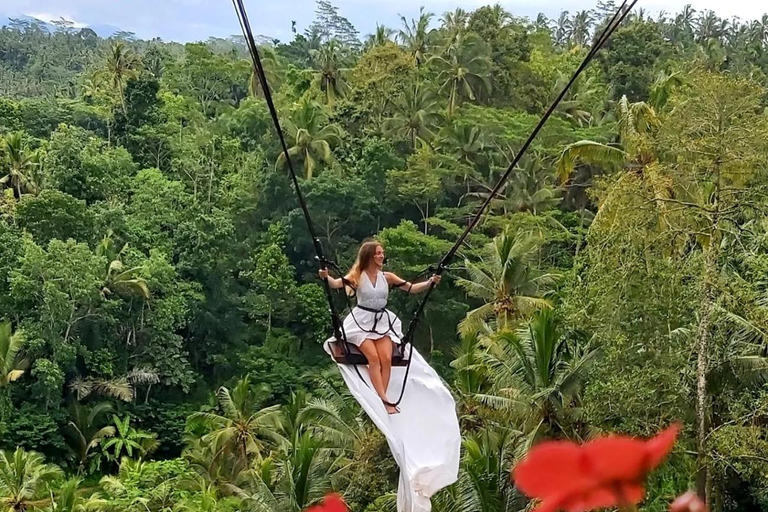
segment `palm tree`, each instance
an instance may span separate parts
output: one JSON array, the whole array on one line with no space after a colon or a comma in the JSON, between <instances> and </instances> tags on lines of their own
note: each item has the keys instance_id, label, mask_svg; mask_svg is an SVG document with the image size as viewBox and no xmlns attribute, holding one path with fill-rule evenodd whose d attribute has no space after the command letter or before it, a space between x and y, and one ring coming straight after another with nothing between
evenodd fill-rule
<instances>
[{"instance_id":1,"label":"palm tree","mask_svg":"<svg viewBox=\"0 0 768 512\"><path fill-rule=\"evenodd\" d=\"M497 3L492 6L488 6L486 14L488 15L487 19L490 26L501 31L505 30L508 22L513 21L512 15L502 7L501 3Z\"/></svg>"},{"instance_id":2,"label":"palm tree","mask_svg":"<svg viewBox=\"0 0 768 512\"><path fill-rule=\"evenodd\" d=\"M273 90L279 86L280 77L279 72L279 63L277 54L275 50L272 46L263 46L259 48L259 53L264 73L268 83ZM251 76L249 82L249 92L250 96L263 97L264 95L259 78L254 67L251 72Z\"/></svg>"},{"instance_id":3,"label":"palm tree","mask_svg":"<svg viewBox=\"0 0 768 512\"><path fill-rule=\"evenodd\" d=\"M658 158L655 146L649 142L649 138L661 127L658 112L665 108L672 90L683 84L679 74L669 75L662 73L651 87L650 102L630 102L624 95L618 103L617 113L620 141L620 145L607 145L592 141L579 141L566 147L561 154L556 165L558 178L562 184L569 181L572 173L579 163L584 163L604 169L621 169L645 179L646 171ZM646 184L653 189L656 198L670 198L671 189L663 180L649 178ZM659 206L661 217L667 214L668 206L662 202ZM601 204L598 215L608 202L607 198Z\"/></svg>"},{"instance_id":4,"label":"palm tree","mask_svg":"<svg viewBox=\"0 0 768 512\"><path fill-rule=\"evenodd\" d=\"M643 141L647 135L652 133L661 126L657 111L665 106L671 91L682 83L679 74L660 74L651 89L651 103L641 102L630 102L624 95L618 103L617 114L622 148L590 141L579 141L566 147L559 157L557 164L557 174L561 182L567 182L576 165L581 161L607 168L624 167L640 171L657 158L653 148Z\"/></svg>"},{"instance_id":5,"label":"palm tree","mask_svg":"<svg viewBox=\"0 0 768 512\"><path fill-rule=\"evenodd\" d=\"M342 45L338 40L333 39L316 50L311 50L310 53L315 70L314 74L325 96L327 105L333 105L336 98L345 96L348 89L344 76L348 69L344 67L346 59Z\"/></svg>"},{"instance_id":6,"label":"palm tree","mask_svg":"<svg viewBox=\"0 0 768 512\"><path fill-rule=\"evenodd\" d=\"M491 201L490 206L491 210L499 210L505 215L511 212L530 212L535 215L553 208L562 201L562 189L554 185L555 178L549 166L545 166L541 158L535 155L523 157L519 167L516 167L515 172ZM468 192L465 197L473 198L484 202L495 188L493 183L478 182L480 189L473 192Z\"/></svg>"},{"instance_id":7,"label":"palm tree","mask_svg":"<svg viewBox=\"0 0 768 512\"><path fill-rule=\"evenodd\" d=\"M326 35L318 24L313 24L306 29L303 35L297 35L294 42L297 50L296 53L296 57L301 59L304 67L311 67L311 51L319 49L322 45Z\"/></svg>"},{"instance_id":8,"label":"palm tree","mask_svg":"<svg viewBox=\"0 0 768 512\"><path fill-rule=\"evenodd\" d=\"M193 417L204 421L210 431L200 439L214 448L214 458L233 455L241 469L247 468L252 460L261 460L263 450L270 442L277 443L283 439L278 433L280 411L278 405L257 410L258 396L251 386L250 378L246 377L239 381L232 391L222 386L217 392L219 412L198 412Z\"/></svg>"},{"instance_id":9,"label":"palm tree","mask_svg":"<svg viewBox=\"0 0 768 512\"><path fill-rule=\"evenodd\" d=\"M116 461L120 461L123 457L124 452L128 458L134 458L134 453L139 457L147 453L158 446L154 435L134 429L130 424L130 416L126 415L125 419L121 420L118 416L113 415L113 421L115 429L115 434L104 443L101 450L106 453L109 460Z\"/></svg>"},{"instance_id":10,"label":"palm tree","mask_svg":"<svg viewBox=\"0 0 768 512\"><path fill-rule=\"evenodd\" d=\"M480 37L473 33L463 34L458 34L445 49L442 55L434 56L428 60L440 71L437 78L441 85L439 92L448 96L448 117L452 117L456 107L463 97L473 101L476 99L476 92L480 91L489 92L490 86L488 75L491 67L490 50Z\"/></svg>"},{"instance_id":11,"label":"palm tree","mask_svg":"<svg viewBox=\"0 0 768 512\"><path fill-rule=\"evenodd\" d=\"M444 128L440 133L440 149L453 155L455 159L462 163L472 166L477 166L483 159L483 152L491 147L487 136L476 126L472 126L465 124L453 124Z\"/></svg>"},{"instance_id":12,"label":"palm tree","mask_svg":"<svg viewBox=\"0 0 768 512\"><path fill-rule=\"evenodd\" d=\"M711 39L715 39L719 40L723 35L722 28L722 20L717 16L715 12L711 10L702 12L697 21L696 34L696 38L699 43L704 43Z\"/></svg>"},{"instance_id":13,"label":"palm tree","mask_svg":"<svg viewBox=\"0 0 768 512\"><path fill-rule=\"evenodd\" d=\"M559 106L557 112L576 126L584 127L589 125L602 114L602 111L592 112L601 108L605 92L594 77L581 75L573 84ZM559 91L563 89L570 78L563 73L558 73L557 79L552 90Z\"/></svg>"},{"instance_id":14,"label":"palm tree","mask_svg":"<svg viewBox=\"0 0 768 512\"><path fill-rule=\"evenodd\" d=\"M355 441L359 440L359 427L357 415L346 413L344 406L337 400L324 400L316 399L308 400L306 393L300 391L292 394L281 410L280 423L280 435L293 446L297 446L302 435L309 433L313 434L315 438L322 439L327 447L343 448L350 447Z\"/></svg>"},{"instance_id":15,"label":"palm tree","mask_svg":"<svg viewBox=\"0 0 768 512\"><path fill-rule=\"evenodd\" d=\"M164 55L157 46L151 46L142 57L142 65L149 74L158 80L162 78L165 70L165 63Z\"/></svg>"},{"instance_id":16,"label":"palm tree","mask_svg":"<svg viewBox=\"0 0 768 512\"><path fill-rule=\"evenodd\" d=\"M280 410L278 431L281 435L270 457L257 461L247 470L242 473L235 486L230 486L249 508L261 512L298 512L319 500L331 485L332 478L338 473L338 462L353 449L360 440L361 423L354 407L348 408L341 397L333 395L327 400L309 399L304 392L291 394L290 400Z\"/></svg>"},{"instance_id":17,"label":"palm tree","mask_svg":"<svg viewBox=\"0 0 768 512\"><path fill-rule=\"evenodd\" d=\"M724 48L719 40L715 38L710 38L705 41L698 47L699 53L699 59L708 71L717 72L721 70L727 59L726 49Z\"/></svg>"},{"instance_id":18,"label":"palm tree","mask_svg":"<svg viewBox=\"0 0 768 512\"><path fill-rule=\"evenodd\" d=\"M659 128L660 123L656 108L663 108L669 97L670 91L682 83L678 74L669 75L661 74L652 87L651 94L652 104L644 102L630 102L624 95L619 102L617 111L620 138L624 149L591 141L579 141L566 147L560 156L557 165L557 174L562 183L567 181L576 165L581 161L609 168L620 166L626 166L636 169L642 169L655 159L655 152L642 141L644 137Z\"/></svg>"},{"instance_id":19,"label":"palm tree","mask_svg":"<svg viewBox=\"0 0 768 512\"><path fill-rule=\"evenodd\" d=\"M495 145L479 127L463 124L452 124L447 126L440 131L439 151L450 156L459 164L453 164L457 177L461 176L467 194L471 194L471 185L473 180L477 180L480 174L485 175L490 171L490 162Z\"/></svg>"},{"instance_id":20,"label":"palm tree","mask_svg":"<svg viewBox=\"0 0 768 512\"><path fill-rule=\"evenodd\" d=\"M551 21L544 13L540 12L537 16L534 24L534 28L538 31L544 31L549 32L551 28L552 19Z\"/></svg>"},{"instance_id":21,"label":"palm tree","mask_svg":"<svg viewBox=\"0 0 768 512\"><path fill-rule=\"evenodd\" d=\"M106 258L106 266L104 280L104 284L102 288L102 296L106 298L114 293L129 295L137 295L147 301L150 297L150 292L146 282L143 278L137 276L143 267L135 267L126 269L122 260L128 248L127 244L118 252L115 246L111 231L106 234L102 241L97 247L95 252L97 256Z\"/></svg>"},{"instance_id":22,"label":"palm tree","mask_svg":"<svg viewBox=\"0 0 768 512\"><path fill-rule=\"evenodd\" d=\"M197 476L194 481L186 483L198 487L209 486L222 489L236 482L243 471L242 463L238 460L236 455L231 453L225 453L212 443L199 438L190 437L186 442L186 447L183 454L185 459L189 462L191 468Z\"/></svg>"},{"instance_id":23,"label":"palm tree","mask_svg":"<svg viewBox=\"0 0 768 512\"><path fill-rule=\"evenodd\" d=\"M70 407L70 413L71 419L68 424L68 433L71 439L69 446L75 457L79 474L96 471L101 462L101 455L94 450L108 438L115 434L115 428L111 426L101 426L101 417L112 410L112 405L107 402L98 403L90 409L74 400Z\"/></svg>"},{"instance_id":24,"label":"palm tree","mask_svg":"<svg viewBox=\"0 0 768 512\"><path fill-rule=\"evenodd\" d=\"M280 465L281 472L280 486L284 495L288 496L292 510L297 512L318 501L327 491L330 486L332 476L335 472L331 465L330 451L324 446L323 440L318 439L309 432L305 432L291 449Z\"/></svg>"},{"instance_id":25,"label":"palm tree","mask_svg":"<svg viewBox=\"0 0 768 512\"><path fill-rule=\"evenodd\" d=\"M417 84L412 88L407 89L402 96L396 99L395 107L396 115L384 121L383 130L385 135L407 141L412 151L419 145L426 146L436 135L436 129L442 117L439 113L439 106L436 95L428 89Z\"/></svg>"},{"instance_id":26,"label":"palm tree","mask_svg":"<svg viewBox=\"0 0 768 512\"><path fill-rule=\"evenodd\" d=\"M243 503L250 509L260 512L298 512L319 501L332 486L331 481L338 470L333 465L333 451L326 447L324 441L308 432L304 432L296 438L295 442L282 444L274 459L270 458L256 463L253 468L243 473L238 486L234 488L237 496L243 499Z\"/></svg>"},{"instance_id":27,"label":"palm tree","mask_svg":"<svg viewBox=\"0 0 768 512\"><path fill-rule=\"evenodd\" d=\"M21 357L21 352L24 342L24 336L23 332L19 330L13 332L11 322L2 322L0 325L0 388L19 379L24 373L28 365L28 361Z\"/></svg>"},{"instance_id":28,"label":"palm tree","mask_svg":"<svg viewBox=\"0 0 768 512\"><path fill-rule=\"evenodd\" d=\"M507 330L513 327L516 322L539 309L549 307L550 303L544 297L551 289L557 278L554 274L542 272L537 268L541 240L529 232L506 230L487 246L484 257L478 264L467 260L465 266L469 279L459 278L456 283L472 297L483 300L485 304L469 312L459 326L460 334L467 336L479 331L485 322L494 316L497 327L501 330Z\"/></svg>"},{"instance_id":29,"label":"palm tree","mask_svg":"<svg viewBox=\"0 0 768 512\"><path fill-rule=\"evenodd\" d=\"M490 390L490 383L487 373L482 365L483 351L481 338L483 338L492 332L490 327L483 332L462 336L459 346L455 349L453 361L451 365L455 370L454 386L458 395L457 406L462 427L462 431L471 431L476 430L485 424L481 413L483 407L476 397L484 394Z\"/></svg>"},{"instance_id":30,"label":"palm tree","mask_svg":"<svg viewBox=\"0 0 768 512\"><path fill-rule=\"evenodd\" d=\"M141 61L139 57L132 52L123 42L118 42L112 45L104 65L104 68L97 73L98 77L110 84L119 97L123 110L127 115L127 110L124 92L127 81L138 76L138 71L141 65Z\"/></svg>"},{"instance_id":31,"label":"palm tree","mask_svg":"<svg viewBox=\"0 0 768 512\"><path fill-rule=\"evenodd\" d=\"M463 8L457 8L452 12L446 12L441 19L442 28L447 34L450 40L466 31L469 18L469 14Z\"/></svg>"},{"instance_id":32,"label":"palm tree","mask_svg":"<svg viewBox=\"0 0 768 512\"><path fill-rule=\"evenodd\" d=\"M404 16L400 16L404 27L399 32L399 40L414 57L418 66L426 62L430 37L431 33L428 29L431 19L435 15L432 13L424 13L424 7L421 7L418 20L411 19L410 25Z\"/></svg>"},{"instance_id":33,"label":"palm tree","mask_svg":"<svg viewBox=\"0 0 768 512\"><path fill-rule=\"evenodd\" d=\"M561 46L565 46L570 43L573 31L573 26L568 11L562 11L557 20L555 26L555 35L554 33L555 41Z\"/></svg>"},{"instance_id":34,"label":"palm tree","mask_svg":"<svg viewBox=\"0 0 768 512\"><path fill-rule=\"evenodd\" d=\"M39 174L35 171L40 167L40 157L38 151L31 151L23 141L23 132L14 132L6 135L0 143L0 149L3 156L3 161L5 169L5 174L0 180L0 185L9 186L13 188L17 198L21 198L22 192L38 193L40 184Z\"/></svg>"},{"instance_id":35,"label":"palm tree","mask_svg":"<svg viewBox=\"0 0 768 512\"><path fill-rule=\"evenodd\" d=\"M610 19L616 10L616 4L614 0L598 0L596 10L597 19L602 22L606 20ZM661 14L663 15L663 10Z\"/></svg>"},{"instance_id":36,"label":"palm tree","mask_svg":"<svg viewBox=\"0 0 768 512\"><path fill-rule=\"evenodd\" d=\"M649 93L649 105L654 111L642 113L642 117L641 121L645 122L649 128L659 126L656 113L661 111L667 104L673 90L682 86L684 83L682 76L679 72L668 74L662 71L657 77L651 87Z\"/></svg>"},{"instance_id":37,"label":"palm tree","mask_svg":"<svg viewBox=\"0 0 768 512\"><path fill-rule=\"evenodd\" d=\"M340 126L329 122L328 117L322 107L313 101L305 99L300 102L292 117L284 122L285 130L288 134L289 144L288 155L293 159L303 163L306 179L311 179L319 162L328 163L332 160L331 146L339 143L343 132ZM283 165L287 162L285 155L281 154L277 161L277 165Z\"/></svg>"},{"instance_id":38,"label":"palm tree","mask_svg":"<svg viewBox=\"0 0 768 512\"><path fill-rule=\"evenodd\" d=\"M514 486L509 477L514 461L514 450L519 433L509 428L496 426L494 427L486 426L477 433L467 434L462 443L462 457L460 465L459 480L455 485L433 498L435 512L463 511L484 512L509 512L520 510L520 507L515 507L513 501L515 494Z\"/></svg>"},{"instance_id":39,"label":"palm tree","mask_svg":"<svg viewBox=\"0 0 768 512\"><path fill-rule=\"evenodd\" d=\"M97 395L109 397L118 400L129 402L133 400L135 396L135 391L132 384L127 378L101 379L83 378L77 375L67 386L73 393L78 401L81 401L92 395ZM134 376L133 372L129 375Z\"/></svg>"},{"instance_id":40,"label":"palm tree","mask_svg":"<svg viewBox=\"0 0 768 512\"><path fill-rule=\"evenodd\" d=\"M137 494L135 490L135 482L143 477L147 472L146 463L125 458L121 462L117 476L109 475L102 477L99 483L99 491L86 502L86 510L91 510L109 512L132 512L165 511L176 510L179 488L182 483L180 478L176 477L166 478L151 477L148 488L143 485L141 493Z\"/></svg>"},{"instance_id":41,"label":"palm tree","mask_svg":"<svg viewBox=\"0 0 768 512\"><path fill-rule=\"evenodd\" d=\"M56 494L52 501L51 507L46 511L51 512L86 512L93 509L89 507L89 500L84 498L80 490L80 486L82 482L81 478L73 477L65 481L62 485L58 487Z\"/></svg>"},{"instance_id":42,"label":"palm tree","mask_svg":"<svg viewBox=\"0 0 768 512\"><path fill-rule=\"evenodd\" d=\"M488 347L484 355L484 365L493 384L493 390L489 395L479 398L489 405L510 411L521 419L526 442L521 448L523 454L544 433L556 436L572 433L570 412L580 405L580 395L587 372L599 352L584 341L579 333L567 333L551 309L543 309L536 312L531 319L517 331L502 330L487 340Z\"/></svg>"},{"instance_id":43,"label":"palm tree","mask_svg":"<svg viewBox=\"0 0 768 512\"><path fill-rule=\"evenodd\" d=\"M535 215L556 207L562 199L562 190L553 185L555 179L550 169L546 167L538 156L532 156L523 159L522 165L515 173L507 189L509 190L506 199L510 211L517 212L529 212Z\"/></svg>"},{"instance_id":44,"label":"palm tree","mask_svg":"<svg viewBox=\"0 0 768 512\"><path fill-rule=\"evenodd\" d=\"M369 34L366 41L365 46L366 49L370 49L379 46L383 46L391 42L395 32L393 29L380 25L377 22L376 30L373 34Z\"/></svg>"},{"instance_id":45,"label":"palm tree","mask_svg":"<svg viewBox=\"0 0 768 512\"><path fill-rule=\"evenodd\" d=\"M763 14L762 19L753 21L750 27L750 31L754 39L764 45L768 45L768 14Z\"/></svg>"},{"instance_id":46,"label":"palm tree","mask_svg":"<svg viewBox=\"0 0 768 512\"><path fill-rule=\"evenodd\" d=\"M558 160L556 166L556 173L560 183L566 183L570 178L574 170L579 163L584 162L589 164L598 165L605 168L610 168L623 165L626 160L626 153L619 148L612 146L592 141L583 140L571 144L565 147Z\"/></svg>"},{"instance_id":47,"label":"palm tree","mask_svg":"<svg viewBox=\"0 0 768 512\"><path fill-rule=\"evenodd\" d=\"M673 44L681 44L687 41L692 41L694 37L694 28L696 21L696 10L688 3L679 14L675 18L672 24L672 31L670 39Z\"/></svg>"},{"instance_id":48,"label":"palm tree","mask_svg":"<svg viewBox=\"0 0 768 512\"><path fill-rule=\"evenodd\" d=\"M25 512L35 500L41 498L47 483L64 475L61 469L54 465L45 463L43 456L35 452L27 452L22 448L18 448L12 453L0 450L0 502L5 510L12 512Z\"/></svg>"},{"instance_id":49,"label":"palm tree","mask_svg":"<svg viewBox=\"0 0 768 512\"><path fill-rule=\"evenodd\" d=\"M589 39L594 19L590 10L582 10L575 14L572 22L571 39L574 44L578 46L585 46Z\"/></svg>"}]
</instances>

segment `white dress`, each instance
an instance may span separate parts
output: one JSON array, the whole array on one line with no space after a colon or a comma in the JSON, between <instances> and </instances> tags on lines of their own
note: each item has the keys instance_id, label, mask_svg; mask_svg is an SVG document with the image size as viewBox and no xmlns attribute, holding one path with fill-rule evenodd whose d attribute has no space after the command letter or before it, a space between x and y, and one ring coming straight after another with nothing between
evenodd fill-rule
<instances>
[{"instance_id":1,"label":"white dress","mask_svg":"<svg viewBox=\"0 0 768 512\"><path fill-rule=\"evenodd\" d=\"M343 328L348 342L359 347L366 339L375 340L388 336L395 343L400 344L403 338L401 321L394 313L386 309L388 299L389 287L384 273L379 271L376 278L376 282L372 283L367 273L363 271L356 290L357 306L352 309L343 322Z\"/></svg>"},{"instance_id":2,"label":"white dress","mask_svg":"<svg viewBox=\"0 0 768 512\"><path fill-rule=\"evenodd\" d=\"M400 469L396 512L431 512L431 497L440 490L456 482L458 478L462 439L454 399L447 386L412 345L407 351L411 361L410 370L400 406L401 414L390 415L373 387L368 368L364 365L338 364L339 370L349 390L377 427L381 430ZM386 309L388 288L384 273L377 274L375 287L364 272L357 288L358 306L343 320L348 341L359 346L365 339L376 339L387 335L400 344L402 339L400 320ZM405 367L393 367L391 380L386 393L389 398L399 397L403 390ZM336 340L332 338L325 343L325 351L332 357L334 352L329 343Z\"/></svg>"}]
</instances>

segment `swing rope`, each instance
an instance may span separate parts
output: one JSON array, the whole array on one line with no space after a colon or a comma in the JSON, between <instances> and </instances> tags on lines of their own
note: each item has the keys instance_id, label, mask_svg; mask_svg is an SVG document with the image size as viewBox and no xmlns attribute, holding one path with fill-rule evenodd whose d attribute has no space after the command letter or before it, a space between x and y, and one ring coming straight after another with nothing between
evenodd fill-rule
<instances>
[{"instance_id":1,"label":"swing rope","mask_svg":"<svg viewBox=\"0 0 768 512\"><path fill-rule=\"evenodd\" d=\"M289 154L288 148L271 93L252 31L243 0L233 0L233 4L237 13L238 18L256 73L285 157L293 185L311 237L316 255L321 269L326 269L329 263L325 256L323 248L312 221L306 201L299 185L299 181ZM343 330L343 324L340 319L334 303L330 286L328 280L323 280L325 293L331 315L331 321L334 334L337 340L346 340L346 336ZM343 345L346 351L346 344Z\"/></svg>"},{"instance_id":2,"label":"swing rope","mask_svg":"<svg viewBox=\"0 0 768 512\"><path fill-rule=\"evenodd\" d=\"M441 259L434 272L439 277L449 266L473 229L478 225L493 200L503 187L545 124L555 111L577 79L625 19L639 0L624 0L593 44L588 54L541 118L489 195L481 205L455 243ZM243 0L233 0L238 19L274 125L283 150L296 194L312 239L316 255L321 269L326 269L330 266L339 271L338 267L326 258L320 241L317 235L290 156L261 60L252 32ZM406 346L411 345L400 395L396 402L385 404L395 406L402 402L411 366L413 350L413 338L421 317L436 285L432 281L411 320L403 339L403 355ZM344 348L346 354L348 350L343 325L336 310L329 282L325 278L324 287L331 314L331 321L335 338Z\"/></svg>"},{"instance_id":3,"label":"swing rope","mask_svg":"<svg viewBox=\"0 0 768 512\"><path fill-rule=\"evenodd\" d=\"M627 16L638 0L633 0L631 4L627 7L628 0L624 0L594 43L584 60L542 117L504 173L456 242L440 261L435 271L436 275L440 275L446 270L472 230L476 227L494 198L499 192L507 181L523 156L545 124L583 71ZM435 287L432 281L411 320L404 338L404 344L410 344L410 351L399 398L393 405L398 406L403 399L409 374L413 351L412 341L421 317Z\"/></svg>"},{"instance_id":4,"label":"swing rope","mask_svg":"<svg viewBox=\"0 0 768 512\"><path fill-rule=\"evenodd\" d=\"M472 218L463 232L453 245L440 261L436 269L436 274L440 275L446 270L465 241L467 237L478 224L493 200L499 193L530 146L547 121L554 112L579 76L624 20L638 0L633 0L631 4L627 7L628 0L624 0L609 22L595 41L590 51L535 127L493 189ZM405 337L407 342L411 340L426 305L434 288L433 283L427 291L412 319Z\"/></svg>"}]
</instances>

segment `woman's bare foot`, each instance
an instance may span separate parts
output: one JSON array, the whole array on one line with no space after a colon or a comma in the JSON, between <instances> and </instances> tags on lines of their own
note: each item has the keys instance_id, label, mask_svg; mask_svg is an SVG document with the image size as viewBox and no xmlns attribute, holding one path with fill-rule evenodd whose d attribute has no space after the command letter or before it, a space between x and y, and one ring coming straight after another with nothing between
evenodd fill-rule
<instances>
[{"instance_id":1,"label":"woman's bare foot","mask_svg":"<svg viewBox=\"0 0 768 512\"><path fill-rule=\"evenodd\" d=\"M398 407L393 405L387 404L385 402L385 407L388 413L388 414L392 415L397 414L401 412L398 408Z\"/></svg>"}]
</instances>

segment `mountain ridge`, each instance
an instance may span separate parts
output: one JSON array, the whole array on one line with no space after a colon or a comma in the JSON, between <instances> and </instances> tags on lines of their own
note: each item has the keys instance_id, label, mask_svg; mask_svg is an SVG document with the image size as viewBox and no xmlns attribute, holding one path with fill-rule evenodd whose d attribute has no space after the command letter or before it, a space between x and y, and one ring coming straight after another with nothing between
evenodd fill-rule
<instances>
[{"instance_id":1,"label":"mountain ridge","mask_svg":"<svg viewBox=\"0 0 768 512\"><path fill-rule=\"evenodd\" d=\"M37 21L43 24L51 33L59 29L48 20L46 20L31 16L22 14L12 14L0 13L0 27L4 27L10 24L12 19L18 19L26 21ZM107 24L98 24L86 25L77 29L84 28L88 28L92 30L102 38L108 38L123 30L119 27Z\"/></svg>"}]
</instances>

